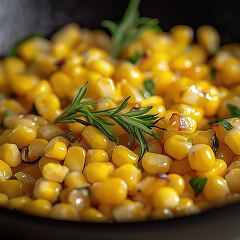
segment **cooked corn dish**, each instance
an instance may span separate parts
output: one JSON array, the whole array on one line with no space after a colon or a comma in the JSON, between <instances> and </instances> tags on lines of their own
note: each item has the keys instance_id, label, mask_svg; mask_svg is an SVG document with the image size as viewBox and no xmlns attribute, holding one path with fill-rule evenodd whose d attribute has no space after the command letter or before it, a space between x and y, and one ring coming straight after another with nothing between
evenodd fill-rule
<instances>
[{"instance_id":1,"label":"cooked corn dish","mask_svg":"<svg viewBox=\"0 0 240 240\"><path fill-rule=\"evenodd\" d=\"M169 32L162 32L156 19L140 18L138 14L138 0L132 0L121 22L117 24L111 21L104 21L103 25L109 30L110 35L104 31L81 28L76 24L69 24L48 38L35 33L16 43L9 55L0 60L0 206L6 208L37 216L70 221L110 222L120 222L164 219L194 214L240 201L240 44L221 45L220 34L211 26L202 26L195 30L185 25L174 26Z\"/></svg>"}]
</instances>

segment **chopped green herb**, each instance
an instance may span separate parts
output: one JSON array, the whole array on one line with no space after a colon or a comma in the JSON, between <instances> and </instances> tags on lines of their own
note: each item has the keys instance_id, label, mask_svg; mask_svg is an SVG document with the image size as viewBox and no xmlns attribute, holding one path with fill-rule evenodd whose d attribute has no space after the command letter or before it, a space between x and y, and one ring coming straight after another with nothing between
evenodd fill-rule
<instances>
[{"instance_id":1,"label":"chopped green herb","mask_svg":"<svg viewBox=\"0 0 240 240\"><path fill-rule=\"evenodd\" d=\"M219 148L219 140L216 135L216 134L211 137L212 145L212 149L215 155L216 156L218 152Z\"/></svg>"},{"instance_id":2,"label":"chopped green herb","mask_svg":"<svg viewBox=\"0 0 240 240\"><path fill-rule=\"evenodd\" d=\"M152 95L154 91L155 87L155 86L154 82L150 79L145 81L144 82L144 86L147 91Z\"/></svg>"},{"instance_id":3,"label":"chopped green herb","mask_svg":"<svg viewBox=\"0 0 240 240\"><path fill-rule=\"evenodd\" d=\"M15 43L9 53L9 56L12 57L16 57L18 53L18 49L20 45L29 40L35 37L40 37L44 36L40 33L33 33L31 34L27 36L26 36Z\"/></svg>"},{"instance_id":4,"label":"chopped green herb","mask_svg":"<svg viewBox=\"0 0 240 240\"><path fill-rule=\"evenodd\" d=\"M75 139L75 135L72 133L73 132L69 130L65 132L61 135L70 141L71 142Z\"/></svg>"},{"instance_id":5,"label":"chopped green herb","mask_svg":"<svg viewBox=\"0 0 240 240\"><path fill-rule=\"evenodd\" d=\"M136 163L132 164L137 168L140 169L139 165Z\"/></svg>"},{"instance_id":6,"label":"chopped green herb","mask_svg":"<svg viewBox=\"0 0 240 240\"><path fill-rule=\"evenodd\" d=\"M133 41L144 32L149 29L153 29L157 31L161 31L160 27L158 25L158 20L144 17L144 18L139 17L139 13L138 9L140 2L140 0L130 0L129 4L120 23L118 24L115 22L108 20L103 21L102 24L104 27L108 29L112 36L112 45L111 52L114 57L118 57L118 56L122 49L124 47L128 44Z\"/></svg>"},{"instance_id":7,"label":"chopped green herb","mask_svg":"<svg viewBox=\"0 0 240 240\"><path fill-rule=\"evenodd\" d=\"M186 140L191 143L193 143L193 139L188 138L190 139Z\"/></svg>"},{"instance_id":8,"label":"chopped green herb","mask_svg":"<svg viewBox=\"0 0 240 240\"><path fill-rule=\"evenodd\" d=\"M227 104L227 107L232 117L235 117L240 118L240 109L236 106L232 104Z\"/></svg>"},{"instance_id":9,"label":"chopped green herb","mask_svg":"<svg viewBox=\"0 0 240 240\"><path fill-rule=\"evenodd\" d=\"M126 59L128 61L132 63L133 64L135 64L146 54L144 53L137 52L133 54L133 55Z\"/></svg>"},{"instance_id":10,"label":"chopped green herb","mask_svg":"<svg viewBox=\"0 0 240 240\"><path fill-rule=\"evenodd\" d=\"M104 97L103 100L106 102L108 102L112 99L108 97Z\"/></svg>"},{"instance_id":11,"label":"chopped green herb","mask_svg":"<svg viewBox=\"0 0 240 240\"><path fill-rule=\"evenodd\" d=\"M195 177L197 178L191 178L189 181L189 183L192 187L194 191L195 195L196 196L197 196L202 192L207 181L207 178L201 178Z\"/></svg>"},{"instance_id":12,"label":"chopped green herb","mask_svg":"<svg viewBox=\"0 0 240 240\"><path fill-rule=\"evenodd\" d=\"M223 119L217 122L217 123L221 125L228 130L230 130L234 128L231 123L229 123L227 119Z\"/></svg>"}]
</instances>

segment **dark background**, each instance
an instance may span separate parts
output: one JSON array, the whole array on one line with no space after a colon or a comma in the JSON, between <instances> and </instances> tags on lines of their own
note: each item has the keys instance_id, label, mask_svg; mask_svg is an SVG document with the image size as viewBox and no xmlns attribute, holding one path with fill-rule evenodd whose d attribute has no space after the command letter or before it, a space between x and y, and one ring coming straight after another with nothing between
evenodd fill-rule
<instances>
[{"instance_id":1,"label":"dark background","mask_svg":"<svg viewBox=\"0 0 240 240\"><path fill-rule=\"evenodd\" d=\"M54 31L65 24L71 22L76 22L83 26L93 28L100 27L100 22L104 19L114 19L119 20L127 4L127 0L0 0L0 54L6 53L11 45L20 38L32 32L40 32L47 35ZM161 27L166 30L177 24L188 24L195 28L200 25L205 24L210 24L215 26L222 33L224 41L240 40L240 0L230 1L225 0L221 1L212 0L206 1L200 1L146 0L142 0L141 7L141 16L159 17Z\"/></svg>"}]
</instances>

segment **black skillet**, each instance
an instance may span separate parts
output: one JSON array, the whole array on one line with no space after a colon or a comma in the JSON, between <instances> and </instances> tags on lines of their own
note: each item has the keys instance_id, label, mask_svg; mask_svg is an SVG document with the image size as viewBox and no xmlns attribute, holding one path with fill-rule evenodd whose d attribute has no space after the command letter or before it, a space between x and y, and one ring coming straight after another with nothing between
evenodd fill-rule
<instances>
[{"instance_id":1,"label":"black skillet","mask_svg":"<svg viewBox=\"0 0 240 240\"><path fill-rule=\"evenodd\" d=\"M116 223L110 224L71 222L66 222L34 217L11 211L4 209L0 209L0 239L23 239L48 240L77 239L86 240L90 239L107 240L129 240L127 239L151 240L240 240L240 203L235 205L213 210L198 215L161 221L136 223ZM15 41L32 32L40 32L48 36L65 24L71 22L76 22L85 27L95 28L100 26L101 19L112 19L119 20L126 6L127 0L0 0L0 55L5 55L9 52L10 47ZM196 1L187 2L176 0L161 1L155 0L143 0L141 6L141 12L142 16L158 17L162 28L166 30L177 24L188 24L195 28L203 24L210 24L216 27L222 34L223 42L240 41L240 28L237 23L240 23L240 1L236 1L227 0L221 1L214 0L206 2L202 1Z\"/></svg>"}]
</instances>

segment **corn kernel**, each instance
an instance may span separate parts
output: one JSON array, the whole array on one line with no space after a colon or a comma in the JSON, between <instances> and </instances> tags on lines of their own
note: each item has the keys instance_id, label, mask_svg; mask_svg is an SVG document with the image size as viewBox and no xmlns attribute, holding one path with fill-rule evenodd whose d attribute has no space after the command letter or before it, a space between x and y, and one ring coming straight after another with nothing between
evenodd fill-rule
<instances>
[{"instance_id":1,"label":"corn kernel","mask_svg":"<svg viewBox=\"0 0 240 240\"><path fill-rule=\"evenodd\" d=\"M7 144L3 144L0 148L0 159L1 159L5 162L11 167L15 167L19 165L20 164L22 160L21 158L21 154L16 145L15 144L11 144L5 143Z\"/></svg>"},{"instance_id":2,"label":"corn kernel","mask_svg":"<svg viewBox=\"0 0 240 240\"><path fill-rule=\"evenodd\" d=\"M68 149L68 150L64 163L65 166L68 167L70 172L73 171L75 171L82 172L84 167L85 161L86 151L82 147L74 146L73 146Z\"/></svg>"},{"instance_id":3,"label":"corn kernel","mask_svg":"<svg viewBox=\"0 0 240 240\"><path fill-rule=\"evenodd\" d=\"M188 154L188 158L191 168L198 171L203 172L205 172L213 168L215 163L215 156L212 150L208 145L202 144L197 144L192 147Z\"/></svg>"},{"instance_id":4,"label":"corn kernel","mask_svg":"<svg viewBox=\"0 0 240 240\"><path fill-rule=\"evenodd\" d=\"M69 204L65 203L59 203L55 205L54 205L50 211L50 215L49 213L50 218L58 219L60 220L64 220L77 221L79 218L77 210L75 207Z\"/></svg>"},{"instance_id":5,"label":"corn kernel","mask_svg":"<svg viewBox=\"0 0 240 240\"><path fill-rule=\"evenodd\" d=\"M30 203L31 201L32 200L28 197L24 196L20 197L12 198L8 201L7 206L10 209L22 210L20 209L24 208L25 205Z\"/></svg>"},{"instance_id":6,"label":"corn kernel","mask_svg":"<svg viewBox=\"0 0 240 240\"><path fill-rule=\"evenodd\" d=\"M240 146L239 148L240 140L240 131L237 129L233 129L229 131L228 132L225 137L225 139L224 137L225 142L229 147L236 155L240 155Z\"/></svg>"},{"instance_id":7,"label":"corn kernel","mask_svg":"<svg viewBox=\"0 0 240 240\"><path fill-rule=\"evenodd\" d=\"M60 161L65 159L67 152L67 147L65 143L58 141L50 141L46 147L45 146L44 152L44 156L48 158L52 158L56 160L60 160Z\"/></svg>"},{"instance_id":8,"label":"corn kernel","mask_svg":"<svg viewBox=\"0 0 240 240\"><path fill-rule=\"evenodd\" d=\"M175 209L179 203L179 198L178 194L176 190L170 187L163 187L156 191L156 192L153 197L153 204L155 208L160 209L168 208L171 209Z\"/></svg>"},{"instance_id":9,"label":"corn kernel","mask_svg":"<svg viewBox=\"0 0 240 240\"><path fill-rule=\"evenodd\" d=\"M240 169L236 168L235 168L231 170L230 170L228 174L225 177L227 184L229 188L232 193L240 193Z\"/></svg>"},{"instance_id":10,"label":"corn kernel","mask_svg":"<svg viewBox=\"0 0 240 240\"><path fill-rule=\"evenodd\" d=\"M40 157L41 157L44 151L44 149L48 143L49 142L44 139L35 139L29 144L28 149L28 157L30 161L34 161L38 159Z\"/></svg>"},{"instance_id":11,"label":"corn kernel","mask_svg":"<svg viewBox=\"0 0 240 240\"><path fill-rule=\"evenodd\" d=\"M168 156L160 154L151 153L147 152L148 153L145 153L142 159L142 165L145 171L152 174L162 174L168 172L170 168L171 160Z\"/></svg>"},{"instance_id":12,"label":"corn kernel","mask_svg":"<svg viewBox=\"0 0 240 240\"><path fill-rule=\"evenodd\" d=\"M86 165L90 163L99 162L107 162L109 161L109 157L106 151L99 149L90 149L87 151L86 158Z\"/></svg>"},{"instance_id":13,"label":"corn kernel","mask_svg":"<svg viewBox=\"0 0 240 240\"><path fill-rule=\"evenodd\" d=\"M104 135L101 131L96 128L92 126L88 126L84 128L82 132L82 136L84 140L91 148L95 149L99 149L106 150L108 147L109 140L107 136Z\"/></svg>"},{"instance_id":14,"label":"corn kernel","mask_svg":"<svg viewBox=\"0 0 240 240\"><path fill-rule=\"evenodd\" d=\"M87 181L85 177L82 173L78 172L70 172L65 178L64 182L66 186L73 189L74 188L81 188L89 186L89 183Z\"/></svg>"},{"instance_id":15,"label":"corn kernel","mask_svg":"<svg viewBox=\"0 0 240 240\"><path fill-rule=\"evenodd\" d=\"M3 194L4 192L8 197L9 199L23 196L24 195L24 191L23 187L24 187L22 183L20 181L11 179L12 180L8 180L2 183Z\"/></svg>"},{"instance_id":16,"label":"corn kernel","mask_svg":"<svg viewBox=\"0 0 240 240\"><path fill-rule=\"evenodd\" d=\"M138 162L139 158L138 155L133 152L126 147L122 145L119 145L113 150L112 155L112 160L115 165L119 167L120 166L124 164L131 163L133 164Z\"/></svg>"},{"instance_id":17,"label":"corn kernel","mask_svg":"<svg viewBox=\"0 0 240 240\"><path fill-rule=\"evenodd\" d=\"M180 175L176 174L170 174L166 177L169 179L168 186L174 188L178 193L180 195L182 194L185 188L185 182L184 180Z\"/></svg>"},{"instance_id":18,"label":"corn kernel","mask_svg":"<svg viewBox=\"0 0 240 240\"><path fill-rule=\"evenodd\" d=\"M121 179L125 181L128 186L128 191L132 192L130 191L136 190L138 182L141 180L142 174L140 169L138 169L135 165L131 164L124 164L115 170L114 175L116 177Z\"/></svg>"},{"instance_id":19,"label":"corn kernel","mask_svg":"<svg viewBox=\"0 0 240 240\"><path fill-rule=\"evenodd\" d=\"M49 163L45 165L42 170L42 174L44 178L50 181L59 182L59 183L63 182L65 178L69 171L69 169L65 166L60 165L62 164Z\"/></svg>"},{"instance_id":20,"label":"corn kernel","mask_svg":"<svg viewBox=\"0 0 240 240\"><path fill-rule=\"evenodd\" d=\"M9 177L10 179L12 175L12 171L9 165L3 161L1 159L0 162L0 182L3 182L9 179Z\"/></svg>"},{"instance_id":21,"label":"corn kernel","mask_svg":"<svg viewBox=\"0 0 240 240\"><path fill-rule=\"evenodd\" d=\"M100 183L99 184L94 190L94 195L99 202L105 204L115 205L119 204L126 199L127 195L127 185L124 181L119 178L109 178Z\"/></svg>"},{"instance_id":22,"label":"corn kernel","mask_svg":"<svg viewBox=\"0 0 240 240\"><path fill-rule=\"evenodd\" d=\"M192 143L188 141L189 140L185 137L180 135L173 135L165 140L164 147L165 152L172 157L178 160L180 160L186 157L192 146Z\"/></svg>"},{"instance_id":23,"label":"corn kernel","mask_svg":"<svg viewBox=\"0 0 240 240\"><path fill-rule=\"evenodd\" d=\"M42 178L40 178L36 181L33 192L33 196L37 199L44 199L49 201L52 203L56 202L58 199L60 192L62 188L60 184L55 182L49 181Z\"/></svg>"},{"instance_id":24,"label":"corn kernel","mask_svg":"<svg viewBox=\"0 0 240 240\"><path fill-rule=\"evenodd\" d=\"M3 207L1 206L6 206L8 201L8 196L6 194L2 193L0 193L0 206Z\"/></svg>"},{"instance_id":25,"label":"corn kernel","mask_svg":"<svg viewBox=\"0 0 240 240\"><path fill-rule=\"evenodd\" d=\"M84 169L84 175L88 181L89 182L91 183L103 181L110 177L114 170L114 168L112 164L110 163L94 162L96 163L91 163L87 165Z\"/></svg>"},{"instance_id":26,"label":"corn kernel","mask_svg":"<svg viewBox=\"0 0 240 240\"><path fill-rule=\"evenodd\" d=\"M203 190L204 197L209 201L215 202L219 201L224 200L229 191L226 180L223 178L219 176L213 176L209 177Z\"/></svg>"},{"instance_id":27,"label":"corn kernel","mask_svg":"<svg viewBox=\"0 0 240 240\"><path fill-rule=\"evenodd\" d=\"M94 208L89 208L85 210L81 213L81 219L85 220L83 221L94 222L106 222L107 220L107 219L101 212Z\"/></svg>"}]
</instances>

